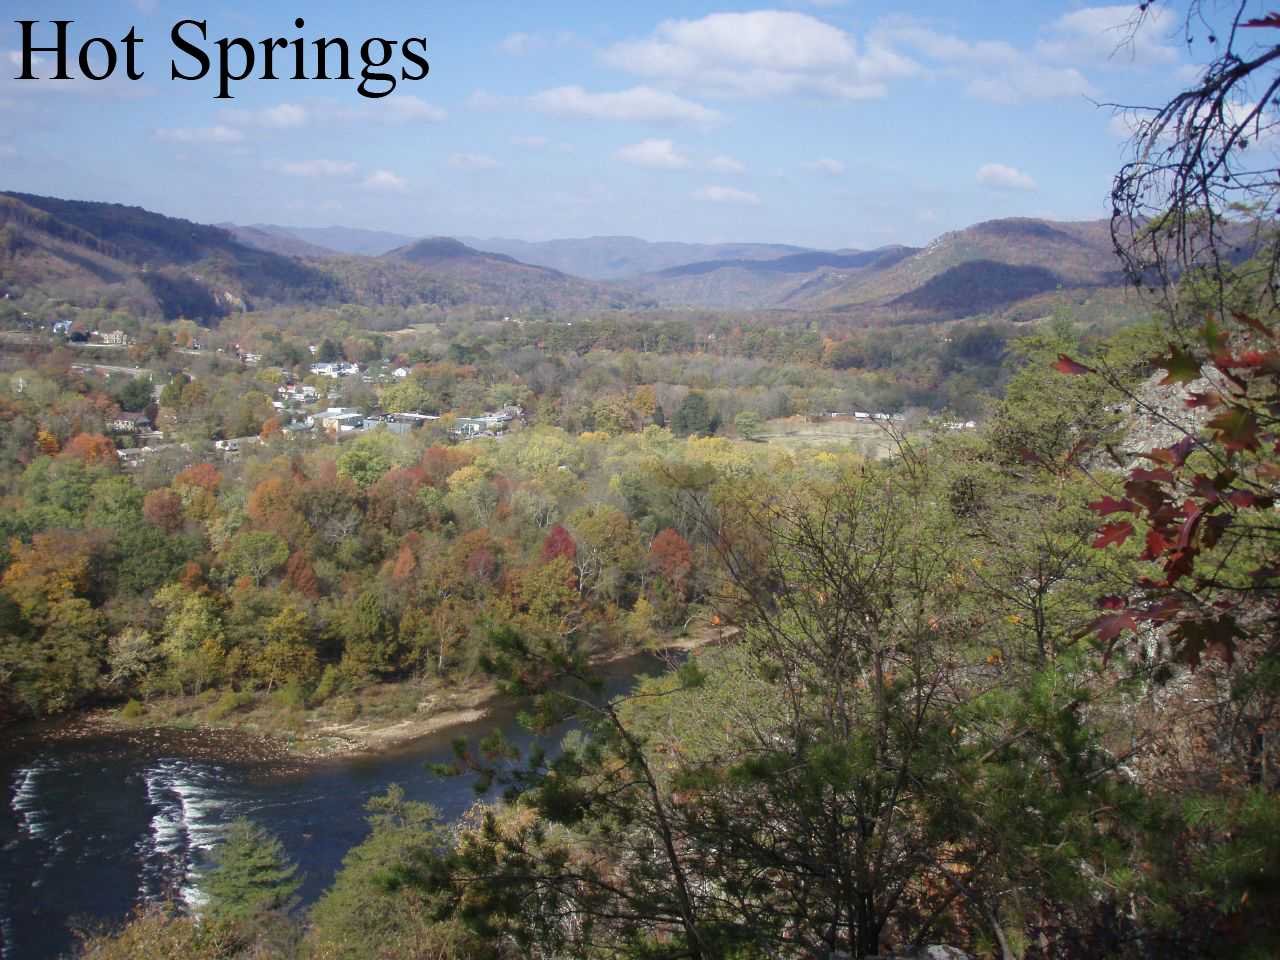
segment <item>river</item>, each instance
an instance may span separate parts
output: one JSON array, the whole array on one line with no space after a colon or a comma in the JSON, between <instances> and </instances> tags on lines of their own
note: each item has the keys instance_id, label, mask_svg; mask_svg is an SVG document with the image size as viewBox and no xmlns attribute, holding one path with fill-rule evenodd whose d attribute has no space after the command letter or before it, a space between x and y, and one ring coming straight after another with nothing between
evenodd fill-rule
<instances>
[{"instance_id":1,"label":"river","mask_svg":"<svg viewBox=\"0 0 1280 960\"><path fill-rule=\"evenodd\" d=\"M424 763L451 759L450 743L458 736L481 737L498 727L523 748L531 740L515 721L521 703L497 704L483 720L454 727L385 752L313 762L295 767L219 760L207 734L197 731L116 731L71 738L42 735L39 724L20 729L0 742L0 789L8 789L8 799L0 808L0 957L4 960L53 960L74 944L73 928L94 928L121 920L138 901L173 896L199 898L193 872L233 818L245 814L277 834L306 876L300 895L304 904L314 901L328 886L345 853L367 835L362 806L394 782L404 787L407 798L431 803L452 821L475 801L472 776L443 779L427 773ZM632 657L604 667L611 691L624 692L640 672L660 672L666 665L653 657Z\"/></svg>"}]
</instances>

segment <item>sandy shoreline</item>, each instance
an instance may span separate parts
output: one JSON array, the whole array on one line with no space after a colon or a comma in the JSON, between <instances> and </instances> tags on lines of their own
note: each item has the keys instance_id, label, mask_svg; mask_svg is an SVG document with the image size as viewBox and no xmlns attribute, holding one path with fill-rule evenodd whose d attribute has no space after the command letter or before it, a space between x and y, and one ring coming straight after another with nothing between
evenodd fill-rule
<instances>
[{"instance_id":1,"label":"sandy shoreline","mask_svg":"<svg viewBox=\"0 0 1280 960\"><path fill-rule=\"evenodd\" d=\"M362 752L379 752L424 738L448 729L481 720L489 713L488 705L468 708L446 710L424 719L406 719L383 726L355 723L329 724L316 728L316 735L335 743L334 749L318 755L329 756L351 755Z\"/></svg>"}]
</instances>

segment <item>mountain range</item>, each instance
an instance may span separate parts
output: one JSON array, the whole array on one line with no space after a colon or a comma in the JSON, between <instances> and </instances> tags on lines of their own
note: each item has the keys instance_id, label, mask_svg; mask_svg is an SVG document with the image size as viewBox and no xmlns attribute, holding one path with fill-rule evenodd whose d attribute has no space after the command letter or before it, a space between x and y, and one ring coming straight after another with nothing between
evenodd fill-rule
<instances>
[{"instance_id":1,"label":"mountain range","mask_svg":"<svg viewBox=\"0 0 1280 960\"><path fill-rule=\"evenodd\" d=\"M51 299L84 306L107 305L155 316L184 316L209 322L232 311L279 305L435 305L445 308L487 308L514 313L583 312L653 307L770 310L863 314L882 320L947 319L1007 311L1059 289L1085 291L1118 285L1120 278L1106 221L1063 223L1022 217L990 221L945 234L923 248L895 245L869 250L815 250L783 244L651 243L634 237L602 237L536 242L425 237L339 227L299 228L268 225L204 225L120 205L0 192L0 293L36 291Z\"/></svg>"},{"instance_id":2,"label":"mountain range","mask_svg":"<svg viewBox=\"0 0 1280 960\"><path fill-rule=\"evenodd\" d=\"M441 307L574 312L643 307L653 302L640 293L597 283L467 247L454 240L412 241L378 257L332 251L268 227L223 229L118 204L66 200L15 193L0 193L0 293L19 297L33 291L52 301L85 307L102 306L162 318L185 317L209 323L234 311L285 305L332 306L348 303L376 306L436 305ZM318 235L332 243L334 234L323 230ZM359 237L341 235L342 242L355 242Z\"/></svg>"},{"instance_id":3,"label":"mountain range","mask_svg":"<svg viewBox=\"0 0 1280 960\"><path fill-rule=\"evenodd\" d=\"M924 248L891 245L870 250L819 250L773 243L708 244L646 241L635 237L607 236L534 242L499 238L457 238L470 249L500 254L517 261L631 289L666 306L725 309L872 310L914 315L962 316L995 310L1059 289L1088 289L1113 285L1120 280L1106 221L1054 222L1024 217L985 222L943 235ZM258 225L260 229L301 241L309 237L349 249L366 232L329 228L320 232ZM261 243L254 236L242 235L246 243Z\"/></svg>"}]
</instances>

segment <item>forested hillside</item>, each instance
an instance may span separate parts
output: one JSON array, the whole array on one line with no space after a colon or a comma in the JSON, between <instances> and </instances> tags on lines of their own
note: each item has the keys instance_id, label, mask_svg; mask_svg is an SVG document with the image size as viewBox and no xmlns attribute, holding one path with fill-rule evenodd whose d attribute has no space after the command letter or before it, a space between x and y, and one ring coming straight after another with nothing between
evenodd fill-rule
<instances>
[{"instance_id":1,"label":"forested hillside","mask_svg":"<svg viewBox=\"0 0 1280 960\"><path fill-rule=\"evenodd\" d=\"M881 312L903 320L966 317L1008 307L1057 287L1084 290L1118 285L1121 280L1106 222L1067 223L1017 218L982 223L942 236L923 249L896 246L854 253L796 253L767 260L713 260L674 267L628 279L627 284L664 302L713 307L748 307L765 305L788 309Z\"/></svg>"},{"instance_id":2,"label":"forested hillside","mask_svg":"<svg viewBox=\"0 0 1280 960\"><path fill-rule=\"evenodd\" d=\"M5 193L0 198L0 291L46 312L53 306L117 309L132 315L170 320L186 318L209 326L234 313L283 305L338 306L343 304L485 308L511 312L633 307L645 302L637 295L469 249L455 241L427 241L384 258L333 254L268 235L256 236L170 218L134 207ZM452 245L446 254L426 252L431 243Z\"/></svg>"}]
</instances>

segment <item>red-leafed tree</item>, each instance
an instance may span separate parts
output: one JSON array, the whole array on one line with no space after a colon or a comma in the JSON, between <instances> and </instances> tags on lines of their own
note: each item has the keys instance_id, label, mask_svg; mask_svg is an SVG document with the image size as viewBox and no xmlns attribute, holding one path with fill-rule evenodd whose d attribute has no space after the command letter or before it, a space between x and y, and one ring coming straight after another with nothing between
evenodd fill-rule
<instances>
[{"instance_id":1,"label":"red-leafed tree","mask_svg":"<svg viewBox=\"0 0 1280 960\"><path fill-rule=\"evenodd\" d=\"M648 560L650 570L667 582L676 592L682 594L693 565L692 551L686 538L673 528L667 528L658 533L650 546Z\"/></svg>"},{"instance_id":2,"label":"red-leafed tree","mask_svg":"<svg viewBox=\"0 0 1280 960\"><path fill-rule=\"evenodd\" d=\"M168 531L175 531L183 525L185 515L181 498L171 490L163 489L151 492L144 499L142 509L143 517L148 523Z\"/></svg>"},{"instance_id":3,"label":"red-leafed tree","mask_svg":"<svg viewBox=\"0 0 1280 960\"><path fill-rule=\"evenodd\" d=\"M289 558L286 564L285 577L285 585L292 592L313 599L319 596L320 590L319 584L311 564L302 553L293 553Z\"/></svg>"},{"instance_id":4,"label":"red-leafed tree","mask_svg":"<svg viewBox=\"0 0 1280 960\"><path fill-rule=\"evenodd\" d=\"M200 463L178 473L175 477L173 483L175 487L184 485L196 487L210 493L216 493L221 485L223 478L217 467L210 463Z\"/></svg>"},{"instance_id":5,"label":"red-leafed tree","mask_svg":"<svg viewBox=\"0 0 1280 960\"><path fill-rule=\"evenodd\" d=\"M62 456L78 459L87 466L102 465L118 465L118 457L115 447L105 436L93 434L82 433L76 435L62 452Z\"/></svg>"},{"instance_id":6,"label":"red-leafed tree","mask_svg":"<svg viewBox=\"0 0 1280 960\"><path fill-rule=\"evenodd\" d=\"M544 540L541 550L541 555L544 563L549 563L558 557L564 557L572 563L576 554L576 543L571 535L562 524L556 524Z\"/></svg>"}]
</instances>

